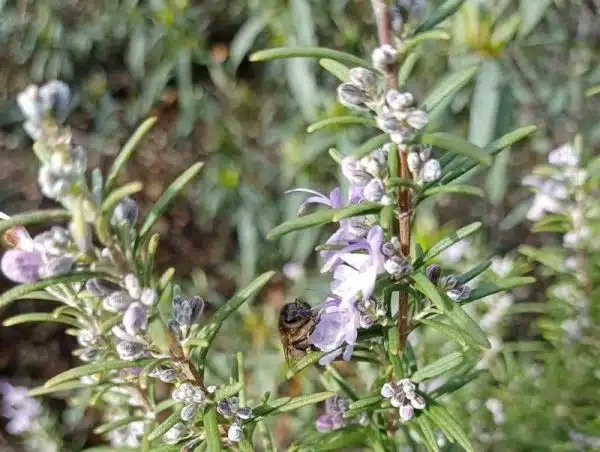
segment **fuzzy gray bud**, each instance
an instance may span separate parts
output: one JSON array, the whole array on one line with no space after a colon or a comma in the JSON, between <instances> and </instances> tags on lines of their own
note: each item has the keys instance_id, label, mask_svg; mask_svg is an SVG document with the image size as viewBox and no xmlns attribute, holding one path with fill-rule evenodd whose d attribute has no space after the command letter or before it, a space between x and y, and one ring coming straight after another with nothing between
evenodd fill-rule
<instances>
[{"instance_id":1,"label":"fuzzy gray bud","mask_svg":"<svg viewBox=\"0 0 600 452\"><path fill-rule=\"evenodd\" d=\"M179 373L176 370L172 369L166 369L158 372L158 377L162 382L166 383L170 383L174 381L179 377Z\"/></svg>"},{"instance_id":2,"label":"fuzzy gray bud","mask_svg":"<svg viewBox=\"0 0 600 452\"><path fill-rule=\"evenodd\" d=\"M426 274L428 278L433 284L437 284L441 274L441 267L436 264L432 264L428 266L426 270Z\"/></svg>"},{"instance_id":3,"label":"fuzzy gray bud","mask_svg":"<svg viewBox=\"0 0 600 452\"><path fill-rule=\"evenodd\" d=\"M129 197L124 197L119 203L114 210L113 214L111 218L111 223L114 225L127 224L132 225L136 222L138 214L139 209L137 203L133 199Z\"/></svg>"},{"instance_id":4,"label":"fuzzy gray bud","mask_svg":"<svg viewBox=\"0 0 600 452\"><path fill-rule=\"evenodd\" d=\"M385 44L375 49L372 54L372 61L374 67L380 70L386 70L388 66L396 63L398 57L398 53L395 48L388 44Z\"/></svg>"},{"instance_id":5,"label":"fuzzy gray bud","mask_svg":"<svg viewBox=\"0 0 600 452\"><path fill-rule=\"evenodd\" d=\"M365 105L370 99L368 95L362 90L357 86L351 83L344 83L339 85L337 90L338 98L339 102L345 106L349 108L361 111L365 111L369 108Z\"/></svg>"},{"instance_id":6,"label":"fuzzy gray bud","mask_svg":"<svg viewBox=\"0 0 600 452\"><path fill-rule=\"evenodd\" d=\"M447 295L454 301L461 301L469 297L471 292L471 290L469 286L465 285L457 285L457 286L447 291Z\"/></svg>"},{"instance_id":7,"label":"fuzzy gray bud","mask_svg":"<svg viewBox=\"0 0 600 452\"><path fill-rule=\"evenodd\" d=\"M393 110L397 111L401 111L411 106L414 102L414 98L411 93L401 93L397 90L391 89L386 92L386 102L389 107Z\"/></svg>"},{"instance_id":8,"label":"fuzzy gray bud","mask_svg":"<svg viewBox=\"0 0 600 452\"><path fill-rule=\"evenodd\" d=\"M366 171L365 171L359 163L351 157L345 157L341 162L341 170L343 174L353 185L364 186L374 177Z\"/></svg>"},{"instance_id":9,"label":"fuzzy gray bud","mask_svg":"<svg viewBox=\"0 0 600 452\"><path fill-rule=\"evenodd\" d=\"M103 301L103 306L107 311L114 312L124 312L134 300L131 297L127 292L123 291L116 291L105 297Z\"/></svg>"},{"instance_id":10,"label":"fuzzy gray bud","mask_svg":"<svg viewBox=\"0 0 600 452\"><path fill-rule=\"evenodd\" d=\"M375 73L368 69L360 67L356 67L349 70L349 76L350 82L362 90L368 92L376 86L377 81L377 77Z\"/></svg>"},{"instance_id":11,"label":"fuzzy gray bud","mask_svg":"<svg viewBox=\"0 0 600 452\"><path fill-rule=\"evenodd\" d=\"M422 176L424 181L428 182L432 182L438 180L441 176L442 172L441 171L441 167L439 161L435 159L431 159L424 163Z\"/></svg>"},{"instance_id":12,"label":"fuzzy gray bud","mask_svg":"<svg viewBox=\"0 0 600 452\"><path fill-rule=\"evenodd\" d=\"M195 417L199 410L199 406L197 404L193 403L185 406L181 411L180 416L182 421L186 422L191 420Z\"/></svg>"},{"instance_id":13,"label":"fuzzy gray bud","mask_svg":"<svg viewBox=\"0 0 600 452\"><path fill-rule=\"evenodd\" d=\"M133 302L127 309L123 317L123 325L125 329L129 334L134 335L141 330L145 330L147 326L148 322L148 315L145 308L142 304L138 302Z\"/></svg>"},{"instance_id":14,"label":"fuzzy gray bud","mask_svg":"<svg viewBox=\"0 0 600 452\"><path fill-rule=\"evenodd\" d=\"M183 335L180 327L178 323L173 319L169 319L167 322L167 327L169 330L177 340L181 340L183 339Z\"/></svg>"},{"instance_id":15,"label":"fuzzy gray bud","mask_svg":"<svg viewBox=\"0 0 600 452\"><path fill-rule=\"evenodd\" d=\"M386 132L391 133L395 133L404 131L404 126L400 122L394 115L385 115L383 116L377 116L377 124L379 128Z\"/></svg>"},{"instance_id":16,"label":"fuzzy gray bud","mask_svg":"<svg viewBox=\"0 0 600 452\"><path fill-rule=\"evenodd\" d=\"M183 423L179 422L165 433L162 438L165 443L170 445L174 445L178 443L182 438L186 429L185 425Z\"/></svg>"},{"instance_id":17,"label":"fuzzy gray bud","mask_svg":"<svg viewBox=\"0 0 600 452\"><path fill-rule=\"evenodd\" d=\"M145 352L145 347L143 344L136 342L122 341L117 344L116 349L118 354L121 359L131 361L135 360L141 357Z\"/></svg>"},{"instance_id":18,"label":"fuzzy gray bud","mask_svg":"<svg viewBox=\"0 0 600 452\"><path fill-rule=\"evenodd\" d=\"M195 296L189 299L184 299L178 295L173 298L173 315L175 320L181 325L190 325L198 322L204 308L204 301L200 296Z\"/></svg>"},{"instance_id":19,"label":"fuzzy gray bud","mask_svg":"<svg viewBox=\"0 0 600 452\"><path fill-rule=\"evenodd\" d=\"M414 152L410 152L407 157L407 160L409 171L414 174L419 172L420 169L422 164L422 161L418 153Z\"/></svg>"},{"instance_id":20,"label":"fuzzy gray bud","mask_svg":"<svg viewBox=\"0 0 600 452\"><path fill-rule=\"evenodd\" d=\"M74 264L74 260L71 256L67 255L62 255L53 258L42 264L39 269L39 274L41 278L49 278L66 274L70 271Z\"/></svg>"},{"instance_id":21,"label":"fuzzy gray bud","mask_svg":"<svg viewBox=\"0 0 600 452\"><path fill-rule=\"evenodd\" d=\"M151 288L144 288L141 292L140 299L141 303L148 307L150 307L154 305L158 300L158 296L157 291Z\"/></svg>"},{"instance_id":22,"label":"fuzzy gray bud","mask_svg":"<svg viewBox=\"0 0 600 452\"><path fill-rule=\"evenodd\" d=\"M458 282L456 276L451 274L444 277L440 278L439 282L439 286L443 289L449 290L453 289L457 286Z\"/></svg>"},{"instance_id":23,"label":"fuzzy gray bud","mask_svg":"<svg viewBox=\"0 0 600 452\"><path fill-rule=\"evenodd\" d=\"M233 423L229 428L227 434L228 439L233 442L238 442L242 439L243 435L243 433L242 429L237 423Z\"/></svg>"},{"instance_id":24,"label":"fuzzy gray bud","mask_svg":"<svg viewBox=\"0 0 600 452\"><path fill-rule=\"evenodd\" d=\"M237 417L243 420L247 420L251 418L253 413L252 414L252 409L248 407L242 407L238 409L237 413Z\"/></svg>"},{"instance_id":25,"label":"fuzzy gray bud","mask_svg":"<svg viewBox=\"0 0 600 452\"><path fill-rule=\"evenodd\" d=\"M417 130L421 130L427 125L429 121L428 117L426 113L420 110L412 110L408 115L406 119L407 123L412 127Z\"/></svg>"},{"instance_id":26,"label":"fuzzy gray bud","mask_svg":"<svg viewBox=\"0 0 600 452\"><path fill-rule=\"evenodd\" d=\"M380 201L383 196L384 196L385 192L385 188L383 182L379 179L372 179L365 187L363 191L363 196L369 201Z\"/></svg>"}]
</instances>

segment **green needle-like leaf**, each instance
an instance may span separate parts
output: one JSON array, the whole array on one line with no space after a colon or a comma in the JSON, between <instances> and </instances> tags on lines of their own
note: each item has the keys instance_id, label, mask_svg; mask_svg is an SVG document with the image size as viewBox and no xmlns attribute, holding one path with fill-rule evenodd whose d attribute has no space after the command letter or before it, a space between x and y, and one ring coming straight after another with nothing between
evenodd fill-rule
<instances>
[{"instance_id":1,"label":"green needle-like leaf","mask_svg":"<svg viewBox=\"0 0 600 452\"><path fill-rule=\"evenodd\" d=\"M424 32L433 28L444 21L449 17L453 15L465 2L465 0L447 0L419 25L415 30L413 34L414 35Z\"/></svg>"},{"instance_id":2,"label":"green needle-like leaf","mask_svg":"<svg viewBox=\"0 0 600 452\"><path fill-rule=\"evenodd\" d=\"M349 66L358 66L373 69L367 61L353 55L343 52L321 47L282 47L263 50L252 54L249 59L253 62L266 61L277 59L302 57L307 58L320 58L330 59Z\"/></svg>"},{"instance_id":3,"label":"green needle-like leaf","mask_svg":"<svg viewBox=\"0 0 600 452\"><path fill-rule=\"evenodd\" d=\"M511 277L492 282L483 284L472 290L469 297L461 301L462 304L468 303L488 296L496 293L501 292L526 285L532 284L537 280L532 277Z\"/></svg>"},{"instance_id":4,"label":"green needle-like leaf","mask_svg":"<svg viewBox=\"0 0 600 452\"><path fill-rule=\"evenodd\" d=\"M349 68L343 64L331 59L324 58L319 60L319 64L325 69L341 81L346 83L349 79Z\"/></svg>"},{"instance_id":5,"label":"green needle-like leaf","mask_svg":"<svg viewBox=\"0 0 600 452\"><path fill-rule=\"evenodd\" d=\"M421 144L431 145L446 150L455 154L462 155L477 161L481 164L488 166L492 163L492 159L482 148L454 135L441 132L436 133L426 134L421 136L420 140Z\"/></svg>"},{"instance_id":6,"label":"green needle-like leaf","mask_svg":"<svg viewBox=\"0 0 600 452\"><path fill-rule=\"evenodd\" d=\"M77 320L71 317L65 316L55 316L50 313L26 313L24 314L16 315L4 320L3 323L4 326L8 327L20 324L34 322L52 322L61 323L75 327L81 327Z\"/></svg>"},{"instance_id":7,"label":"green needle-like leaf","mask_svg":"<svg viewBox=\"0 0 600 452\"><path fill-rule=\"evenodd\" d=\"M221 450L220 436L217 421L216 411L214 407L209 407L206 411L203 418L203 424L207 442L208 452L217 452Z\"/></svg>"},{"instance_id":8,"label":"green needle-like leaf","mask_svg":"<svg viewBox=\"0 0 600 452\"><path fill-rule=\"evenodd\" d=\"M389 135L384 133L371 138L361 145L354 151L352 155L353 159L358 160L366 156L374 150L382 146L390 141Z\"/></svg>"},{"instance_id":9,"label":"green needle-like leaf","mask_svg":"<svg viewBox=\"0 0 600 452\"><path fill-rule=\"evenodd\" d=\"M474 222L452 233L435 244L420 258L415 261L414 267L417 268L426 263L459 241L462 240L480 229L481 225L481 222Z\"/></svg>"},{"instance_id":10,"label":"green needle-like leaf","mask_svg":"<svg viewBox=\"0 0 600 452\"><path fill-rule=\"evenodd\" d=\"M463 354L457 351L454 351L431 363L419 369L411 376L411 380L418 382L439 376L462 364L465 358Z\"/></svg>"},{"instance_id":11,"label":"green needle-like leaf","mask_svg":"<svg viewBox=\"0 0 600 452\"><path fill-rule=\"evenodd\" d=\"M173 412L170 416L157 426L148 436L148 440L153 441L161 437L176 424L181 421L181 407Z\"/></svg>"},{"instance_id":12,"label":"green needle-like leaf","mask_svg":"<svg viewBox=\"0 0 600 452\"><path fill-rule=\"evenodd\" d=\"M42 223L54 223L64 221L71 218L70 212L62 209L55 209L51 210L45 210L33 211L13 216L7 220L0 220L0 236L8 230L16 226L24 226Z\"/></svg>"},{"instance_id":13,"label":"green needle-like leaf","mask_svg":"<svg viewBox=\"0 0 600 452\"><path fill-rule=\"evenodd\" d=\"M131 361L110 359L106 361L88 364L70 369L52 378L45 383L45 387L49 388L71 380L78 379L82 377L112 370L117 370L130 368L143 367L154 360L151 358L139 359L141 360Z\"/></svg>"},{"instance_id":14,"label":"green needle-like leaf","mask_svg":"<svg viewBox=\"0 0 600 452\"><path fill-rule=\"evenodd\" d=\"M341 125L361 125L374 127L376 126L375 121L370 118L363 117L357 116L338 116L340 117L329 118L316 122L307 127L307 132L310 133L320 130L324 128L333 127Z\"/></svg>"},{"instance_id":15,"label":"green needle-like leaf","mask_svg":"<svg viewBox=\"0 0 600 452\"><path fill-rule=\"evenodd\" d=\"M421 106L425 111L430 112L449 97L454 95L474 77L479 68L475 66L454 73L446 77L424 100Z\"/></svg>"}]
</instances>

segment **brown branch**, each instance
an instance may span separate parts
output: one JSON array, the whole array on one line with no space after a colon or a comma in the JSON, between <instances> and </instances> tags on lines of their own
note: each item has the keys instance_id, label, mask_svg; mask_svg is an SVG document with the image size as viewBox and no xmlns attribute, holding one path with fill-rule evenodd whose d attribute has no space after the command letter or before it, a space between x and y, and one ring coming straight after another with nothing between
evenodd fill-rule
<instances>
[{"instance_id":1,"label":"brown branch","mask_svg":"<svg viewBox=\"0 0 600 452\"><path fill-rule=\"evenodd\" d=\"M412 204L411 193L409 187L404 187L399 190L397 200L399 209L397 213L400 245L402 255L408 259L410 253L411 227L410 223L412 211ZM373 7L376 19L378 36L380 45L393 45L393 35L389 7L386 0L372 0ZM399 336L399 348L398 353L402 354L409 331L408 318L408 292L400 292L399 297L399 318L398 322ZM409 170L407 161L408 151L405 146L398 146L399 172L398 176L407 180L411 180L412 176ZM384 68L384 75L388 89L397 89L397 62Z\"/></svg>"}]
</instances>

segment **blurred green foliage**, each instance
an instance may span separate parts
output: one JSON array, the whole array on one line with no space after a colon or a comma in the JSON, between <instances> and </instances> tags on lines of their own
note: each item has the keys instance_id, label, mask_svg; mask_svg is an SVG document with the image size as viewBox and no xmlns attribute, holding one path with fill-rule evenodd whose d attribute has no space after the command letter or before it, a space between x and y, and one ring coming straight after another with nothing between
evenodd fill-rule
<instances>
[{"instance_id":1,"label":"blurred green foliage","mask_svg":"<svg viewBox=\"0 0 600 452\"><path fill-rule=\"evenodd\" d=\"M294 186L321 186L326 192L334 183L327 177L334 165L326 154L331 147L350 155L365 138L364 128L324 129L308 134L307 124L342 114L334 95L337 80L311 59L294 59L254 65L247 60L250 52L264 47L322 45L366 57L376 42L369 1L269 0L230 1L158 0L0 0L0 125L0 151L4 157L25 142L19 127L20 115L13 99L30 82L39 83L56 77L67 81L78 93L76 109L81 130L91 135L90 144L100 154L112 153L115 141L123 140L148 114L159 115L161 128L168 130L166 144L156 150L177 161L182 143L206 164L199 182L188 193L196 228L194 233L206 235L205 248L224 242L226 261L216 268L195 269L188 284L217 303L227 295L210 282L216 275L243 285L260 272L289 262L298 263L301 277L276 284L253 311L245 310L239 322L225 327L233 333L215 347L232 350L234 344L264 351L249 365L254 393L336 389L333 380L313 369L286 388L276 387L285 371L276 336L276 311L285 298L302 294L315 303L326 290L315 276L317 263L310 259L320 234L311 230L289 235L274 243L265 241L266 233L283 220L295 216L298 202L282 197L285 190ZM532 194L521 186L521 180L551 150L581 134L591 155L600 149L600 95L593 95L600 81L600 4L595 0L468 0L455 16L441 25L451 39L424 42L415 49L413 74L406 87L419 99L445 78L476 65L476 76L436 108L427 131L451 130L482 147L516 127L533 124L540 128L532 141L500 154L487 178L471 173L463 176L485 189L486 197L480 201L424 202L420 208L432 213L416 226L415 236L426 248L450 227L484 219L484 233L471 243L471 254L482 257L508 254L522 244L556 243L556 236L530 234L526 218ZM575 450L569 442L569 413L562 412L555 395L569 382L569 370L544 357L552 350L533 323L542 308L497 326L499 337L521 345L503 349L477 382L469 384L456 404L482 451L501 443L498 450ZM469 408L468 400L484 401L496 397L504 401L506 422L496 423L490 411ZM545 306L545 293L519 293L514 308L522 301ZM215 356L212 372L220 375L230 367L232 356ZM418 344L440 354L443 346L435 336ZM2 195L19 187L21 180L2 178ZM312 411L294 419L292 428L313 424ZM597 391L597 377L588 376L579 391ZM531 269L530 264L518 260L513 273L520 276ZM359 364L360 373L349 377L366 382L373 376ZM544 385L538 384L537 366L546 362ZM238 332L245 331L250 339L243 345ZM430 11L443 2L431 0L426 9ZM567 407L585 401L562 400ZM2 210L11 208L3 195Z\"/></svg>"}]
</instances>

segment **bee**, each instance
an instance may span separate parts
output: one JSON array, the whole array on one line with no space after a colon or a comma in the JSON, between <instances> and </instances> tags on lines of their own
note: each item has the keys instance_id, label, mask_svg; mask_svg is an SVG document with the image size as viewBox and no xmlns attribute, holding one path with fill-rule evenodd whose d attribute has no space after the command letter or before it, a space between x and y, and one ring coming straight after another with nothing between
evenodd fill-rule
<instances>
[{"instance_id":1,"label":"bee","mask_svg":"<svg viewBox=\"0 0 600 452\"><path fill-rule=\"evenodd\" d=\"M316 326L317 315L308 303L297 298L294 302L284 305L280 313L279 320L279 328L280 336L284 351L286 361L289 365L291 360L295 360L301 357L309 351L315 350L310 341L310 336Z\"/></svg>"}]
</instances>

